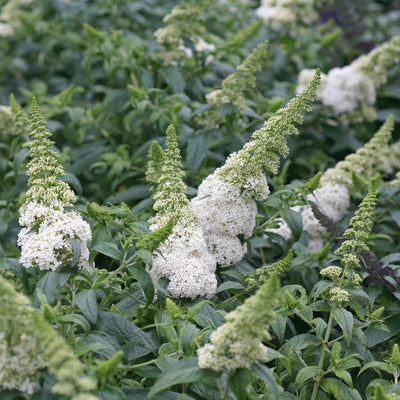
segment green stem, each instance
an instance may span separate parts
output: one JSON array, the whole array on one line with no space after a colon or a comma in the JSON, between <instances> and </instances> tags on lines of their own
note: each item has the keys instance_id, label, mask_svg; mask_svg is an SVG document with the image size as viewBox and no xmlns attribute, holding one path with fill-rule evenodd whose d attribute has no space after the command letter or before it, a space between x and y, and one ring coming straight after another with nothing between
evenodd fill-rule
<instances>
[{"instance_id":1,"label":"green stem","mask_svg":"<svg viewBox=\"0 0 400 400\"><path fill-rule=\"evenodd\" d=\"M224 394L224 392L221 386L220 379L216 379L216 382L221 396L221 400L223 398Z\"/></svg>"},{"instance_id":2,"label":"green stem","mask_svg":"<svg viewBox=\"0 0 400 400\"><path fill-rule=\"evenodd\" d=\"M323 370L323 366L325 359L326 349L328 344L331 331L333 322L333 317L331 312L329 318L323 345L322 343L322 348L319 361L318 367ZM314 384L311 400L316 400L318 392L320 379L322 378L322 376L318 378L317 378Z\"/></svg>"},{"instance_id":3,"label":"green stem","mask_svg":"<svg viewBox=\"0 0 400 400\"><path fill-rule=\"evenodd\" d=\"M257 233L261 231L273 221L277 219L281 213L277 212L275 214L266 221L259 226L255 228L255 230L253 232L253 236Z\"/></svg>"},{"instance_id":4,"label":"green stem","mask_svg":"<svg viewBox=\"0 0 400 400\"><path fill-rule=\"evenodd\" d=\"M228 400L229 398L229 388L230 384L231 374L228 374L228 377L226 383L225 389L223 395L223 400Z\"/></svg>"}]
</instances>

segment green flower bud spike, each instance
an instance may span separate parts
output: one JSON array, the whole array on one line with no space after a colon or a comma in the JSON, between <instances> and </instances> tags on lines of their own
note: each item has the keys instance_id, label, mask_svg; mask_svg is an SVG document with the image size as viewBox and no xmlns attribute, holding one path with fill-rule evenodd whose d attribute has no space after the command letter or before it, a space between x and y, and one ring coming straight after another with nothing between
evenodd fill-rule
<instances>
[{"instance_id":1,"label":"green flower bud spike","mask_svg":"<svg viewBox=\"0 0 400 400\"><path fill-rule=\"evenodd\" d=\"M31 394L37 389L37 379L41 369L47 367L58 381L52 389L53 393L67 396L72 400L98 400L98 396L89 393L97 387L96 381L85 372L85 367L75 356L64 340L45 320L42 314L32 307L28 299L15 290L13 286L0 275L0 302L1 306L0 321L0 385L7 389L16 389Z\"/></svg>"},{"instance_id":2,"label":"green flower bud spike","mask_svg":"<svg viewBox=\"0 0 400 400\"><path fill-rule=\"evenodd\" d=\"M269 324L273 321L275 314L274 308L279 304L278 295L280 285L278 277L274 274L268 281L264 283L254 295L246 299L244 303L226 316L226 323L222 325L214 332L210 335L210 343L199 349L197 353L199 358L198 360L200 368L207 368L223 372L231 373L240 368L244 368L249 369L254 361L262 360L266 357L267 349L262 341L269 337L267 330Z\"/></svg>"}]
</instances>

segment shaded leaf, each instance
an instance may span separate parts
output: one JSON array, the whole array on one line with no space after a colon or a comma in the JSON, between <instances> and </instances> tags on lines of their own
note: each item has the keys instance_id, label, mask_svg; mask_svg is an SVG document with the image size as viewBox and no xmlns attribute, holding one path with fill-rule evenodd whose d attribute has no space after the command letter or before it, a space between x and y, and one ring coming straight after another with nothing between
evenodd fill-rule
<instances>
[{"instance_id":1,"label":"shaded leaf","mask_svg":"<svg viewBox=\"0 0 400 400\"><path fill-rule=\"evenodd\" d=\"M56 301L59 291L65 284L68 280L70 273L66 273L51 271L44 274L39 281L37 286L45 295L49 304L53 305Z\"/></svg>"},{"instance_id":2,"label":"shaded leaf","mask_svg":"<svg viewBox=\"0 0 400 400\"><path fill-rule=\"evenodd\" d=\"M324 371L320 368L316 366L309 366L301 369L298 373L295 379L295 384L300 386L301 385L307 381L311 379L321 377L324 373Z\"/></svg>"},{"instance_id":3,"label":"shaded leaf","mask_svg":"<svg viewBox=\"0 0 400 400\"><path fill-rule=\"evenodd\" d=\"M116 260L121 260L123 259L123 255L122 250L118 248L118 247L115 243L102 241L104 242L100 242L93 246L93 250L95 250L102 254L103 254Z\"/></svg>"},{"instance_id":4,"label":"shaded leaf","mask_svg":"<svg viewBox=\"0 0 400 400\"><path fill-rule=\"evenodd\" d=\"M169 368L163 372L163 373L151 388L148 394L148 399L152 398L158 393L174 385L200 381L215 375L206 370L202 369L198 366L198 362L197 357L189 357L179 360L174 360L175 362L170 363Z\"/></svg>"},{"instance_id":5,"label":"shaded leaf","mask_svg":"<svg viewBox=\"0 0 400 400\"><path fill-rule=\"evenodd\" d=\"M84 316L88 319L90 323L95 324L97 320L98 307L97 306L97 300L95 292L93 289L85 289L77 293L76 299L76 303Z\"/></svg>"},{"instance_id":6,"label":"shaded leaf","mask_svg":"<svg viewBox=\"0 0 400 400\"><path fill-rule=\"evenodd\" d=\"M132 359L147 354L152 353L157 354L157 348L151 337L127 319L117 314L110 312L106 312L100 311L98 315L97 326L98 329L105 332L110 335L115 336L119 343L126 344L125 350L128 354L129 358Z\"/></svg>"},{"instance_id":7,"label":"shaded leaf","mask_svg":"<svg viewBox=\"0 0 400 400\"><path fill-rule=\"evenodd\" d=\"M349 345L352 339L353 323L353 314L343 308L339 307L334 307L332 310L332 314L334 318L339 325L342 331L345 338L347 344Z\"/></svg>"},{"instance_id":8,"label":"shaded leaf","mask_svg":"<svg viewBox=\"0 0 400 400\"><path fill-rule=\"evenodd\" d=\"M283 219L287 224L291 231L293 235L294 240L297 241L300 237L302 233L303 229L303 223L301 213L290 208L284 208L280 210L281 215Z\"/></svg>"},{"instance_id":9,"label":"shaded leaf","mask_svg":"<svg viewBox=\"0 0 400 400\"><path fill-rule=\"evenodd\" d=\"M335 399L340 400L362 400L362 398L357 390L349 388L346 384L335 378L326 378L321 380L320 387L326 392L334 396Z\"/></svg>"}]
</instances>

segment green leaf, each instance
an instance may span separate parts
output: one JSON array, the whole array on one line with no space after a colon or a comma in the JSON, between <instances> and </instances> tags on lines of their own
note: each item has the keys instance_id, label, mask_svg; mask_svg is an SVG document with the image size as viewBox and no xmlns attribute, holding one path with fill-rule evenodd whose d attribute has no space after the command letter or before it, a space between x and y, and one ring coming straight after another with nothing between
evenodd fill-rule
<instances>
[{"instance_id":1,"label":"green leaf","mask_svg":"<svg viewBox=\"0 0 400 400\"><path fill-rule=\"evenodd\" d=\"M197 357L189 357L179 360L173 360L173 362L169 363L169 366L151 388L146 399L151 399L158 393L174 385L199 381L216 374L210 374L210 372L202 369L198 366L198 362Z\"/></svg>"},{"instance_id":2,"label":"green leaf","mask_svg":"<svg viewBox=\"0 0 400 400\"><path fill-rule=\"evenodd\" d=\"M352 378L350 373L344 369L340 368L335 368L334 371L335 375L351 388L353 387L353 383Z\"/></svg>"},{"instance_id":3,"label":"green leaf","mask_svg":"<svg viewBox=\"0 0 400 400\"><path fill-rule=\"evenodd\" d=\"M142 290L146 298L147 304L149 304L153 301L154 295L154 285L152 280L149 274L140 266L136 265L132 265L128 267L129 271L136 280Z\"/></svg>"},{"instance_id":4,"label":"green leaf","mask_svg":"<svg viewBox=\"0 0 400 400\"><path fill-rule=\"evenodd\" d=\"M13 166L15 175L19 174L18 173L19 168L22 163L28 155L29 154L29 150L27 149L24 149L20 150L15 154L13 162Z\"/></svg>"},{"instance_id":5,"label":"green leaf","mask_svg":"<svg viewBox=\"0 0 400 400\"><path fill-rule=\"evenodd\" d=\"M76 303L84 316L87 318L90 323L95 324L97 320L98 309L97 305L97 301L95 291L92 289L85 289L77 293L76 299Z\"/></svg>"},{"instance_id":6,"label":"green leaf","mask_svg":"<svg viewBox=\"0 0 400 400\"><path fill-rule=\"evenodd\" d=\"M211 305L204 303L197 313L193 316L193 320L202 328L211 328L214 330L224 322L223 318L217 313Z\"/></svg>"},{"instance_id":7,"label":"green leaf","mask_svg":"<svg viewBox=\"0 0 400 400\"><path fill-rule=\"evenodd\" d=\"M180 333L180 341L183 351L186 352L189 346L199 333L201 331L196 326L189 322L187 322L187 323L182 329Z\"/></svg>"},{"instance_id":8,"label":"green leaf","mask_svg":"<svg viewBox=\"0 0 400 400\"><path fill-rule=\"evenodd\" d=\"M105 200L105 202L115 204L123 202L130 202L134 200L146 199L150 196L150 192L148 186L149 185L136 185L126 189L122 191L117 192L109 196Z\"/></svg>"},{"instance_id":9,"label":"green leaf","mask_svg":"<svg viewBox=\"0 0 400 400\"><path fill-rule=\"evenodd\" d=\"M357 390L349 388L346 384L335 378L325 378L320 381L320 387L326 392L334 396L335 399L340 400L362 400L362 398Z\"/></svg>"},{"instance_id":10,"label":"green leaf","mask_svg":"<svg viewBox=\"0 0 400 400\"><path fill-rule=\"evenodd\" d=\"M312 345L317 346L321 344L321 340L319 339L315 336L311 334L300 334L290 339L284 344L280 350L280 352L286 356L288 356L296 350L300 350Z\"/></svg>"},{"instance_id":11,"label":"green leaf","mask_svg":"<svg viewBox=\"0 0 400 400\"><path fill-rule=\"evenodd\" d=\"M100 311L98 314L97 329L115 337L119 343L124 344L126 343L126 348L124 349L128 354L128 358L132 359L147 354L152 353L157 354L157 348L151 337L144 332L131 322L125 318L117 314L110 312L106 312Z\"/></svg>"},{"instance_id":12,"label":"green leaf","mask_svg":"<svg viewBox=\"0 0 400 400\"><path fill-rule=\"evenodd\" d=\"M298 373L295 379L295 384L299 386L303 384L309 380L314 378L318 378L324 374L324 371L320 368L316 366L309 366L301 369Z\"/></svg>"},{"instance_id":13,"label":"green leaf","mask_svg":"<svg viewBox=\"0 0 400 400\"><path fill-rule=\"evenodd\" d=\"M271 324L271 329L274 333L278 339L281 344L284 342L284 337L286 329L287 317L277 314L274 320Z\"/></svg>"},{"instance_id":14,"label":"green leaf","mask_svg":"<svg viewBox=\"0 0 400 400\"><path fill-rule=\"evenodd\" d=\"M315 327L316 334L319 338L323 339L323 335L327 326L327 324L322 318L318 317L311 321L312 323Z\"/></svg>"},{"instance_id":15,"label":"green leaf","mask_svg":"<svg viewBox=\"0 0 400 400\"><path fill-rule=\"evenodd\" d=\"M146 400L146 397L150 389L148 388L129 387L125 388L122 388L123 392L127 395L127 400ZM178 397L182 394L169 391L163 391L162 393L158 394L153 397L153 400L180 400L180 397Z\"/></svg>"},{"instance_id":16,"label":"green leaf","mask_svg":"<svg viewBox=\"0 0 400 400\"><path fill-rule=\"evenodd\" d=\"M334 318L339 325L342 331L345 338L347 344L349 345L352 339L353 323L353 314L343 308L339 307L334 307L332 310L332 314Z\"/></svg>"},{"instance_id":17,"label":"green leaf","mask_svg":"<svg viewBox=\"0 0 400 400\"><path fill-rule=\"evenodd\" d=\"M202 134L197 134L189 140L187 148L187 160L190 172L193 176L197 172L204 159L207 154L209 146L211 142L210 138Z\"/></svg>"},{"instance_id":18,"label":"green leaf","mask_svg":"<svg viewBox=\"0 0 400 400\"><path fill-rule=\"evenodd\" d=\"M398 209L390 209L389 211L392 218L396 223L399 227L400 225L400 210Z\"/></svg>"},{"instance_id":19,"label":"green leaf","mask_svg":"<svg viewBox=\"0 0 400 400\"><path fill-rule=\"evenodd\" d=\"M140 250L136 250L136 255L141 259L147 264L148 264L151 268L153 259L152 254L150 251L143 249L138 249Z\"/></svg>"},{"instance_id":20,"label":"green leaf","mask_svg":"<svg viewBox=\"0 0 400 400\"><path fill-rule=\"evenodd\" d=\"M68 273L57 272L53 271L48 271L50 272L45 273L39 281L37 287L43 292L46 297L49 304L53 305L56 301L59 291L65 284L68 280L70 274Z\"/></svg>"},{"instance_id":21,"label":"green leaf","mask_svg":"<svg viewBox=\"0 0 400 400\"><path fill-rule=\"evenodd\" d=\"M66 314L68 315L64 315L57 317L57 322L68 323L77 324L83 328L85 332L89 332L90 330L90 325L86 319L82 316L79 314Z\"/></svg>"},{"instance_id":22,"label":"green leaf","mask_svg":"<svg viewBox=\"0 0 400 400\"><path fill-rule=\"evenodd\" d=\"M160 71L165 80L174 93L183 93L183 91L185 87L185 83L179 70L176 66L168 65L170 66L164 66Z\"/></svg>"},{"instance_id":23,"label":"green leaf","mask_svg":"<svg viewBox=\"0 0 400 400\"><path fill-rule=\"evenodd\" d=\"M239 282L229 281L225 282L224 282L220 285L218 287L216 291L216 293L219 293L225 290L232 289L237 289L242 290L244 287L244 285Z\"/></svg>"},{"instance_id":24,"label":"green leaf","mask_svg":"<svg viewBox=\"0 0 400 400\"><path fill-rule=\"evenodd\" d=\"M116 260L121 260L123 259L123 255L122 251L115 243L102 241L96 244L92 249L98 251L98 252Z\"/></svg>"},{"instance_id":25,"label":"green leaf","mask_svg":"<svg viewBox=\"0 0 400 400\"><path fill-rule=\"evenodd\" d=\"M367 369L372 368L376 370L376 369L384 371L390 374L391 376L393 373L393 368L392 368L387 364L383 362L379 361L373 361L364 365L360 370L358 374L358 376Z\"/></svg>"},{"instance_id":26,"label":"green leaf","mask_svg":"<svg viewBox=\"0 0 400 400\"><path fill-rule=\"evenodd\" d=\"M334 342L330 352L330 357L333 363L336 363L339 359L342 353L342 347L340 343L341 342Z\"/></svg>"},{"instance_id":27,"label":"green leaf","mask_svg":"<svg viewBox=\"0 0 400 400\"><path fill-rule=\"evenodd\" d=\"M73 250L74 256L73 260L67 265L68 268L72 268L76 266L80 258L81 254L81 247L77 239L69 238L67 240L70 245L71 245Z\"/></svg>"},{"instance_id":28,"label":"green leaf","mask_svg":"<svg viewBox=\"0 0 400 400\"><path fill-rule=\"evenodd\" d=\"M17 259L11 258L1 258L0 261L0 268L13 273L15 275L21 280L25 287L29 286L28 285L28 278L27 276L26 269L20 265Z\"/></svg>"},{"instance_id":29,"label":"green leaf","mask_svg":"<svg viewBox=\"0 0 400 400\"><path fill-rule=\"evenodd\" d=\"M93 352L97 354L103 358L109 358L113 356L117 351L121 349L121 347L115 338L111 336L104 333L90 333L82 340L81 344L85 349L85 347L94 348ZM86 352L82 354L87 354ZM79 354L79 347L78 352Z\"/></svg>"},{"instance_id":30,"label":"green leaf","mask_svg":"<svg viewBox=\"0 0 400 400\"><path fill-rule=\"evenodd\" d=\"M295 241L297 241L300 237L303 231L303 223L301 213L290 208L283 208L280 212L283 219L286 222L292 233Z\"/></svg>"},{"instance_id":31,"label":"green leaf","mask_svg":"<svg viewBox=\"0 0 400 400\"><path fill-rule=\"evenodd\" d=\"M230 378L229 383L236 396L237 399L244 399L248 398L248 394L247 389L251 381L251 373L246 369L240 368L239 370L238 368Z\"/></svg>"},{"instance_id":32,"label":"green leaf","mask_svg":"<svg viewBox=\"0 0 400 400\"><path fill-rule=\"evenodd\" d=\"M81 196L82 194L82 187L80 182L77 177L69 172L65 172L65 175L60 179L63 181L69 184L78 195Z\"/></svg>"},{"instance_id":33,"label":"green leaf","mask_svg":"<svg viewBox=\"0 0 400 400\"><path fill-rule=\"evenodd\" d=\"M254 362L251 367L251 371L259 378L265 383L267 384L269 388L272 392L272 394L276 399L278 396L279 392L279 388L274 377L273 373L264 365L258 362Z\"/></svg>"},{"instance_id":34,"label":"green leaf","mask_svg":"<svg viewBox=\"0 0 400 400\"><path fill-rule=\"evenodd\" d=\"M368 341L368 347L372 347L380 343L386 342L389 337L389 335L387 331L375 329L373 328L369 328L364 331L366 337Z\"/></svg>"}]
</instances>

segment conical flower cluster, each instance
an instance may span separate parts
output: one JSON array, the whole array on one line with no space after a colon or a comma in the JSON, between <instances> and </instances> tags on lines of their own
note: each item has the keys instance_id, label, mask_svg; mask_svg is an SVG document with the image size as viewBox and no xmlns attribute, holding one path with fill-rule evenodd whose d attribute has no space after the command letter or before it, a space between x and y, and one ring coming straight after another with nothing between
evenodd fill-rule
<instances>
[{"instance_id":1,"label":"conical flower cluster","mask_svg":"<svg viewBox=\"0 0 400 400\"><path fill-rule=\"evenodd\" d=\"M20 262L27 268L37 266L41 269L48 270L59 270L63 268L71 268L75 266L90 270L87 241L91 239L91 232L89 224L75 211L67 211L65 207L71 207L76 199L75 195L67 183L59 179L64 175L64 169L59 163L57 154L52 148L53 143L49 138L52 134L46 129L46 125L35 99L32 102L30 136L33 141L26 143L30 150L31 160L27 166L28 183L30 187L26 194L25 203L21 206L19 223L22 227L18 237L18 244L21 248Z\"/></svg>"},{"instance_id":2,"label":"conical flower cluster","mask_svg":"<svg viewBox=\"0 0 400 400\"><path fill-rule=\"evenodd\" d=\"M276 174L279 166L279 154L286 156L288 152L286 136L299 133L293 124L302 122L303 114L308 111L312 102L315 97L319 82L319 71L307 88L288 103L286 107L278 110L277 116L270 118L262 128L253 133L252 139L239 152L231 154L224 165L206 178L199 187L197 196L191 200L191 207L205 235L209 250L216 258L219 265L224 268L241 260L247 250L246 244L241 242L239 235L249 239L254 229L257 206L256 201L265 199L270 195L265 172Z\"/></svg>"},{"instance_id":3,"label":"conical flower cluster","mask_svg":"<svg viewBox=\"0 0 400 400\"><path fill-rule=\"evenodd\" d=\"M153 230L165 227L172 218L174 226L170 235L158 248L153 254L152 268L148 271L154 282L163 277L170 279L168 289L172 297L186 297L193 298L197 296L212 297L215 292L217 284L215 273L216 263L214 256L209 253L202 229L196 222L195 216L189 206L189 202L185 194L186 186L182 180L183 176L182 166L175 128L171 125L167 130L167 149L161 153L159 146L153 145L151 149L150 163L147 176L153 182L158 180L154 197L155 201L154 208L157 213L155 217L151 219L151 229ZM155 154L161 155L161 169L153 162Z\"/></svg>"},{"instance_id":4,"label":"conical flower cluster","mask_svg":"<svg viewBox=\"0 0 400 400\"><path fill-rule=\"evenodd\" d=\"M254 295L245 300L243 304L226 316L226 323L222 325L214 332L210 335L210 343L197 350L199 367L230 373L239 368L245 368L249 369L254 361L266 359L267 349L263 341L269 337L268 326L272 321L275 314L274 310L278 303L278 294L280 285L277 275L272 275L257 291Z\"/></svg>"},{"instance_id":5,"label":"conical flower cluster","mask_svg":"<svg viewBox=\"0 0 400 400\"><path fill-rule=\"evenodd\" d=\"M13 286L0 275L0 302L1 306L0 321L0 386L10 390L17 390L31 394L38 388L37 379L41 370L47 367L56 378L58 382L51 390L55 393L68 396L72 400L98 400L97 396L92 395L90 391L96 389L96 383L94 379L86 375L84 366L74 355L65 342L44 319L42 315L31 306L27 298L15 290Z\"/></svg>"},{"instance_id":6,"label":"conical flower cluster","mask_svg":"<svg viewBox=\"0 0 400 400\"><path fill-rule=\"evenodd\" d=\"M318 93L318 99L325 105L330 107L335 115L340 115L344 121L352 120L354 121L366 119L372 121L375 117L375 110L371 107L375 102L377 89L387 82L388 69L394 65L398 64L400 60L400 34L379 46L366 55L359 57L349 65L345 66L341 68L337 67L330 70L326 75L322 73L322 83ZM298 90L301 90L310 80L313 70L306 69L300 72L298 82Z\"/></svg>"},{"instance_id":7,"label":"conical flower cluster","mask_svg":"<svg viewBox=\"0 0 400 400\"><path fill-rule=\"evenodd\" d=\"M361 175L368 179L374 170L380 168L381 151L386 148L394 126L393 117L390 115L387 120L375 134L371 140L353 154L348 155L343 161L337 163L335 167L329 169L322 175L319 188L315 190L313 194L308 196L308 200L317 204L320 209L330 218L336 221L340 220L349 206L350 200L350 191L353 185L353 174ZM321 249L323 245L322 235L326 229L321 225L315 217L310 205L292 207L292 209L301 213L303 224L303 230L307 232L309 236L309 251L315 251ZM271 229L268 231L280 234L287 239L290 239L292 235L288 226L284 221L280 221L281 225L278 229Z\"/></svg>"}]
</instances>

